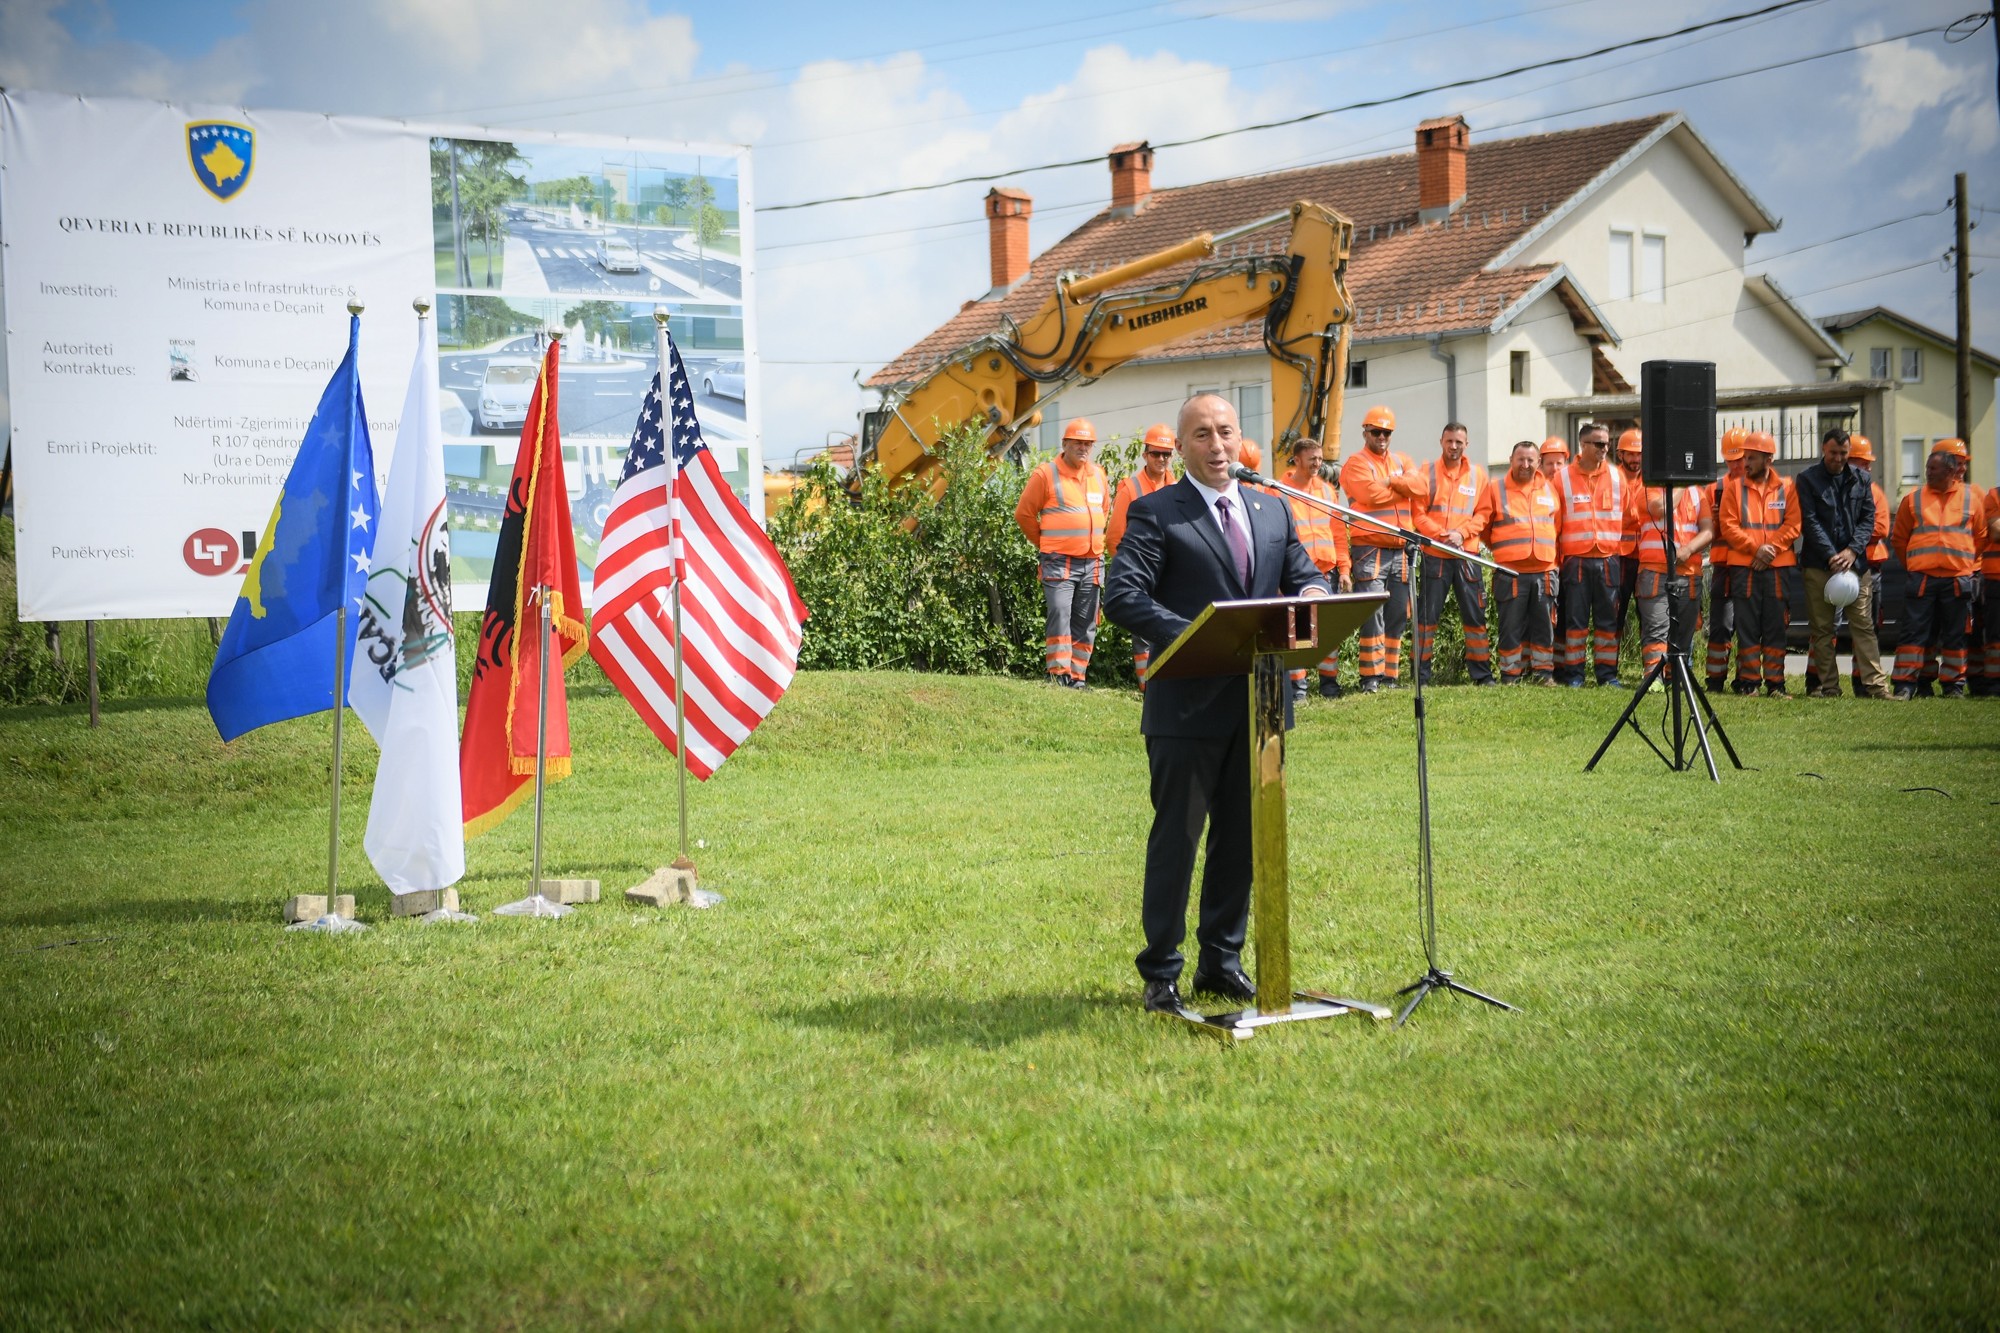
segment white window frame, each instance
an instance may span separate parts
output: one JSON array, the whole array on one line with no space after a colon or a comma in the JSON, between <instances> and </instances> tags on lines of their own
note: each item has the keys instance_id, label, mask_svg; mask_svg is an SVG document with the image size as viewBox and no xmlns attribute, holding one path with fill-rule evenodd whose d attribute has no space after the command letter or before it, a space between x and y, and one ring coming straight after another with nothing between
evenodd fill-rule
<instances>
[{"instance_id":1,"label":"white window frame","mask_svg":"<svg viewBox=\"0 0 2000 1333\"><path fill-rule=\"evenodd\" d=\"M1925 477L1926 442L1924 437L1904 437L1900 443L1899 478L1901 491L1923 484Z\"/></svg>"},{"instance_id":2,"label":"white window frame","mask_svg":"<svg viewBox=\"0 0 2000 1333\"><path fill-rule=\"evenodd\" d=\"M1634 269L1636 258L1636 232L1631 229L1613 227L1610 231L1608 247L1608 271L1607 300L1631 300L1635 292ZM1624 253L1621 261L1620 252L1622 247Z\"/></svg>"},{"instance_id":3,"label":"white window frame","mask_svg":"<svg viewBox=\"0 0 2000 1333\"><path fill-rule=\"evenodd\" d=\"M1530 392L1530 369L1531 359L1528 350L1513 349L1509 354L1510 396L1528 396Z\"/></svg>"},{"instance_id":4,"label":"white window frame","mask_svg":"<svg viewBox=\"0 0 2000 1333\"><path fill-rule=\"evenodd\" d=\"M1899 348L1898 367L1898 379L1904 383L1921 383L1923 379L1923 349L1919 347L1906 347ZM1914 364L1915 374L1910 373Z\"/></svg>"},{"instance_id":5,"label":"white window frame","mask_svg":"<svg viewBox=\"0 0 2000 1333\"><path fill-rule=\"evenodd\" d=\"M1366 358L1355 359L1351 358L1348 365L1347 388L1368 388L1367 370L1368 362Z\"/></svg>"},{"instance_id":6,"label":"white window frame","mask_svg":"<svg viewBox=\"0 0 2000 1333\"><path fill-rule=\"evenodd\" d=\"M1634 291L1637 299L1651 303L1664 303L1667 283L1666 233L1648 230L1640 235L1637 278ZM1658 274L1650 273L1648 266L1648 256L1656 252L1659 260Z\"/></svg>"},{"instance_id":7,"label":"white window frame","mask_svg":"<svg viewBox=\"0 0 2000 1333\"><path fill-rule=\"evenodd\" d=\"M1896 367L1895 349L1891 347L1878 347L1872 346L1868 349L1870 378L1877 380L1889 380L1893 378ZM1877 368L1878 357L1880 367L1879 372Z\"/></svg>"}]
</instances>

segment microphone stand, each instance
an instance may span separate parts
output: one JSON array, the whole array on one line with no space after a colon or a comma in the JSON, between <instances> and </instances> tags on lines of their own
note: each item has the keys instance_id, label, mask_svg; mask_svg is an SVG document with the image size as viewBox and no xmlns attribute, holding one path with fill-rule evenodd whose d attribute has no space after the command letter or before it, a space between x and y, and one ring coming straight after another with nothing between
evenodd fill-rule
<instances>
[{"instance_id":1,"label":"microphone stand","mask_svg":"<svg viewBox=\"0 0 2000 1333\"><path fill-rule=\"evenodd\" d=\"M1518 1013L1518 1007L1458 983L1438 962L1423 678L1422 665L1419 661L1414 694L1419 821L1418 836L1418 889L1421 939L1426 965L1425 974L1395 994L1411 996L1395 1020L1399 1028L1431 991L1446 990L1463 994L1500 1008ZM1265 488L1400 538L1409 570L1408 590L1410 622L1416 624L1420 552L1427 548L1472 562L1511 577L1521 577L1516 571L1467 551L1268 478L1247 467L1235 465L1229 474L1236 479Z\"/></svg>"}]
</instances>

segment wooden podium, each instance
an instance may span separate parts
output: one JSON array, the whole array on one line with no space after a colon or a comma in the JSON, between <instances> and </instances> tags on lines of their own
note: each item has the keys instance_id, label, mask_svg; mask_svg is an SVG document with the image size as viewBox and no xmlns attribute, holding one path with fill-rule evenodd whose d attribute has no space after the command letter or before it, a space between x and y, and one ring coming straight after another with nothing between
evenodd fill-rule
<instances>
[{"instance_id":1,"label":"wooden podium","mask_svg":"<svg viewBox=\"0 0 2000 1333\"><path fill-rule=\"evenodd\" d=\"M1218 602L1207 607L1172 644L1152 659L1147 679L1249 675L1249 771L1252 847L1251 937L1254 942L1257 992L1255 1007L1208 1016L1183 1007L1178 1016L1204 1032L1226 1040L1247 1040L1260 1026L1358 1013L1383 1021L1391 1016L1388 1007L1293 987L1290 963L1286 789L1284 776L1285 716L1289 669L1312 667L1389 598L1387 593L1338 594L1318 599L1288 598Z\"/></svg>"}]
</instances>

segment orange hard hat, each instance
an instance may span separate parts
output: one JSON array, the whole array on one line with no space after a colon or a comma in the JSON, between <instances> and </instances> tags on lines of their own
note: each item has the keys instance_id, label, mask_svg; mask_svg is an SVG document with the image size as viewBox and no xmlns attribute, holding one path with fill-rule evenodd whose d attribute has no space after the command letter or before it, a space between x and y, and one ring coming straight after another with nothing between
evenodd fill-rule
<instances>
[{"instance_id":1,"label":"orange hard hat","mask_svg":"<svg viewBox=\"0 0 2000 1333\"><path fill-rule=\"evenodd\" d=\"M1621 433L1618 439L1617 448L1619 452L1643 453L1641 431L1635 428L1630 428Z\"/></svg>"},{"instance_id":2,"label":"orange hard hat","mask_svg":"<svg viewBox=\"0 0 2000 1333\"><path fill-rule=\"evenodd\" d=\"M1742 452L1756 452L1775 457L1777 450L1776 440L1769 432L1759 431L1751 431L1744 436L1741 447Z\"/></svg>"},{"instance_id":3,"label":"orange hard hat","mask_svg":"<svg viewBox=\"0 0 2000 1333\"><path fill-rule=\"evenodd\" d=\"M1867 436L1857 433L1849 435L1849 455L1851 460L1872 464L1874 460L1874 452L1872 442Z\"/></svg>"},{"instance_id":4,"label":"orange hard hat","mask_svg":"<svg viewBox=\"0 0 2000 1333\"><path fill-rule=\"evenodd\" d=\"M1549 436L1542 442L1539 452L1544 457L1553 455L1567 458L1571 453L1567 442L1564 438L1557 436Z\"/></svg>"},{"instance_id":5,"label":"orange hard hat","mask_svg":"<svg viewBox=\"0 0 2000 1333\"><path fill-rule=\"evenodd\" d=\"M1246 437L1241 440L1239 455L1239 460L1241 464L1254 470L1259 469L1262 463L1262 455L1260 447L1255 440Z\"/></svg>"},{"instance_id":6,"label":"orange hard hat","mask_svg":"<svg viewBox=\"0 0 2000 1333\"><path fill-rule=\"evenodd\" d=\"M1740 427L1731 427L1724 432L1721 443L1721 453L1725 463L1739 460L1743 453L1748 432Z\"/></svg>"},{"instance_id":7,"label":"orange hard hat","mask_svg":"<svg viewBox=\"0 0 2000 1333\"><path fill-rule=\"evenodd\" d=\"M1394 430L1396 425L1395 416L1387 406L1377 405L1369 408L1365 414L1362 423L1364 428L1371 427Z\"/></svg>"},{"instance_id":8,"label":"orange hard hat","mask_svg":"<svg viewBox=\"0 0 2000 1333\"><path fill-rule=\"evenodd\" d=\"M1172 449L1176 446L1176 437L1173 429L1164 423L1157 423L1147 428L1143 437L1143 445L1149 449L1157 448Z\"/></svg>"},{"instance_id":9,"label":"orange hard hat","mask_svg":"<svg viewBox=\"0 0 2000 1333\"><path fill-rule=\"evenodd\" d=\"M1958 458L1969 462L1969 452L1964 442L1956 438L1947 438L1938 441L1931 446L1931 455L1944 454Z\"/></svg>"},{"instance_id":10,"label":"orange hard hat","mask_svg":"<svg viewBox=\"0 0 2000 1333\"><path fill-rule=\"evenodd\" d=\"M1093 424L1086 418L1077 418L1065 424L1061 439L1095 443L1097 439Z\"/></svg>"}]
</instances>

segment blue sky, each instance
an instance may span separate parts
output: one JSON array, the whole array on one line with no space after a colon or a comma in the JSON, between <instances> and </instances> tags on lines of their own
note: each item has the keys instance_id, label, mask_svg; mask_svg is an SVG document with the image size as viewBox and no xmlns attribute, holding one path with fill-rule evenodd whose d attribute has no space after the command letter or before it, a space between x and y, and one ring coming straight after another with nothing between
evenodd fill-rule
<instances>
[{"instance_id":1,"label":"blue sky","mask_svg":"<svg viewBox=\"0 0 2000 1333\"><path fill-rule=\"evenodd\" d=\"M1758 7L1758 0L1492 0L1440 7L1367 0L1018 0L1005 6L648 3L636 0L385 0L138 3L134 0L0 0L0 84L656 138L751 144L756 202L765 205L1100 155L1119 140L1182 138L1547 59ZM1939 328L1951 326L1951 274L1933 262L1951 243L1949 213L1830 239L1944 204L1956 169L1971 174L1974 202L2000 210L2000 139L1991 30L1952 44L1936 33L1703 86L1660 91L1951 21L1968 11L1964 0L1822 0L1725 29L1364 112L1159 153L1154 182L1162 186L1408 148L1418 119L1463 113L1478 140L1680 109L1785 226L1751 248L1751 269L1767 269L1813 314L1886 303ZM853 423L855 371L870 372L986 287L983 184L756 218L766 433L774 460ZM1102 161L1086 167L1008 175L1037 199L1032 244L1041 250L1105 204ZM1975 277L1975 341L2000 352L2000 287ZM1972 247L2000 264L2000 237Z\"/></svg>"}]
</instances>

